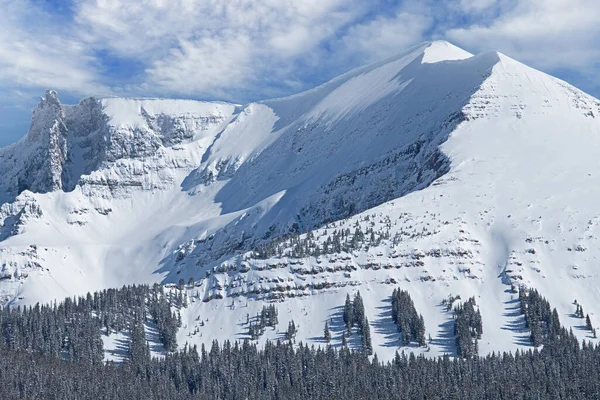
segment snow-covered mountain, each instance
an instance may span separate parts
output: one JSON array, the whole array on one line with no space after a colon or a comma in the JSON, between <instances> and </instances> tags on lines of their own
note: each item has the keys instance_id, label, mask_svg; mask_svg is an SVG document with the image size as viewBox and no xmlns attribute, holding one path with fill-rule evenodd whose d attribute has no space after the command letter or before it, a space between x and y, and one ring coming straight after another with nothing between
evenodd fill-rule
<instances>
[{"instance_id":1,"label":"snow-covered mountain","mask_svg":"<svg viewBox=\"0 0 600 400\"><path fill-rule=\"evenodd\" d=\"M245 105L177 100L87 99L76 105L61 105L55 92L49 90L34 111L30 130L22 140L0 151L3 203L0 209L0 288L5 302L32 303L132 283L196 279L187 291L192 301L184 313L179 343L244 338L243 321L262 307L262 300L278 301L281 327L293 318L299 326L299 339L320 343L324 321L332 321L333 344L340 344L342 329L340 310L346 294L360 289L373 329L373 342L380 357L391 358L398 344L396 327L391 323L389 297L396 286L410 292L432 338L429 355L452 352L451 315L439 304L450 295L476 296L483 318L482 352L528 346L527 334L512 288L522 284L535 287L558 308L563 325L579 327L582 320L572 317L575 297L595 322L600 316L597 232L600 216L595 205L600 189L600 102L565 83L493 51L474 56L444 41L418 45L392 58L351 71L319 87L294 96ZM274 330L261 339L281 337ZM576 328L576 333L584 338L590 332Z\"/></svg>"}]
</instances>

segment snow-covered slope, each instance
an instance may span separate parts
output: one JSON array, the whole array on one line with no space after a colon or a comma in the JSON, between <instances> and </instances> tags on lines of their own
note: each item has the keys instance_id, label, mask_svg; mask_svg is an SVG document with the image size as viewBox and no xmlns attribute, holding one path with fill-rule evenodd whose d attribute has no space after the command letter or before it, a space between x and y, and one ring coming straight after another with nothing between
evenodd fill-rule
<instances>
[{"instance_id":1,"label":"snow-covered slope","mask_svg":"<svg viewBox=\"0 0 600 400\"><path fill-rule=\"evenodd\" d=\"M360 289L373 330L373 341L380 357L391 358L398 343L398 333L391 322L389 298L394 287L409 290L432 338L429 355L453 352L452 316L439 304L450 295L475 296L482 311L484 330L480 351L512 349L529 344L512 287L521 284L536 287L559 311L562 324L577 327L585 324L571 316L575 297L593 319L600 314L596 259L600 254L595 231L600 219L594 203L599 191L600 102L565 83L492 51L473 56L447 43L435 42L419 45L391 58L350 72L308 92L245 106L162 100L88 99L75 106L62 106L51 91L35 111L30 133L21 141L0 152L6 199L0 211L3 221L0 249L3 279L0 284L6 300L29 303L126 283L197 279L187 292L193 300L183 314L184 325L178 342L206 342L216 338L245 338L246 314L255 315L264 300L278 301L282 330L291 318L300 326L297 338L319 343L325 320L331 320L334 346L340 344L342 328L340 310L346 294ZM282 336L274 330L261 339ZM582 338L588 331L575 329Z\"/></svg>"}]
</instances>

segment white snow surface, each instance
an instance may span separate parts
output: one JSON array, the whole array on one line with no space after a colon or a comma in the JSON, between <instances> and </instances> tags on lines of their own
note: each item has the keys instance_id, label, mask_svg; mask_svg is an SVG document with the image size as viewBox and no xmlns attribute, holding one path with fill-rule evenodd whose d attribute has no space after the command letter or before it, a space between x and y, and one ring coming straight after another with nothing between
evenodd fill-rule
<instances>
[{"instance_id":1,"label":"white snow surface","mask_svg":"<svg viewBox=\"0 0 600 400\"><path fill-rule=\"evenodd\" d=\"M246 338L246 315L255 316L265 302L274 301L279 310L279 325L259 340L281 338L290 318L299 326L297 341L322 344L324 321L329 320L335 346L339 346L342 331L341 310L346 294L361 290L370 323L376 353L384 361L402 349L434 356L454 352L452 316L440 304L448 295L474 296L482 312L484 333L479 345L480 353L530 347L528 333L510 285L534 286L558 309L561 322L581 338L590 338L584 321L572 316L576 298L596 326L600 317L600 298L598 269L600 213L596 205L600 189L600 101L567 84L493 51L472 56L445 41L418 45L392 58L354 70L312 90L294 96L246 105L170 100L88 99L74 106L61 105L55 92L48 92L34 113L30 131L20 142L0 150L3 202L0 208L0 291L4 303L29 304L131 283L172 282L193 276L197 283L187 289L191 304L181 312L184 324L179 333L179 344ZM322 244L337 230L354 232L358 225L382 238L377 244L317 257L292 257L293 242L282 242L277 256L261 259L251 250L296 231ZM391 321L390 296L394 287L409 291L432 339L427 348L399 348L399 334ZM118 360L117 339L106 343ZM350 346L360 346L357 335L352 335Z\"/></svg>"},{"instance_id":2,"label":"white snow surface","mask_svg":"<svg viewBox=\"0 0 600 400\"><path fill-rule=\"evenodd\" d=\"M443 61L458 60L468 59L474 55L446 41L437 41L430 44L424 51L424 55L422 59L422 63L434 63Z\"/></svg>"}]
</instances>

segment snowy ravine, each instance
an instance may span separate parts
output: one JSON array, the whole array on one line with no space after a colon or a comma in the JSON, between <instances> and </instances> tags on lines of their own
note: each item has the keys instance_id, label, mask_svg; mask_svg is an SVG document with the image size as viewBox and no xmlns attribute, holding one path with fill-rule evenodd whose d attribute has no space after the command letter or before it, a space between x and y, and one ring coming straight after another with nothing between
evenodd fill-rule
<instances>
[{"instance_id":1,"label":"snowy ravine","mask_svg":"<svg viewBox=\"0 0 600 400\"><path fill-rule=\"evenodd\" d=\"M329 321L335 347L340 344L343 327L341 311L346 294L360 290L371 326L373 344L380 359L390 359L399 347L399 335L391 320L390 297L394 287L409 291L432 339L428 348L410 348L432 356L454 352L453 317L440 303L449 296L475 297L483 318L483 335L479 343L480 353L531 346L513 287L536 287L558 310L561 322L582 339L591 337L584 320L573 316L575 298L597 327L600 323L600 277L598 273L600 213L595 201L600 195L600 101L559 80L493 51L474 56L444 41L418 45L390 59L359 68L302 94L245 105L178 100L86 99L76 105L62 106L56 93L50 90L34 112L30 132L19 142L0 150L2 202L0 209L0 292L4 303L29 304L131 283L196 281L188 290L189 306L183 310L179 344L247 338L246 315L254 316L266 302L274 302L279 310L279 328L267 331L260 340L280 338L292 318L299 327L297 339L321 345L325 320ZM366 235L362 241L353 238L358 230Z\"/></svg>"}]
</instances>

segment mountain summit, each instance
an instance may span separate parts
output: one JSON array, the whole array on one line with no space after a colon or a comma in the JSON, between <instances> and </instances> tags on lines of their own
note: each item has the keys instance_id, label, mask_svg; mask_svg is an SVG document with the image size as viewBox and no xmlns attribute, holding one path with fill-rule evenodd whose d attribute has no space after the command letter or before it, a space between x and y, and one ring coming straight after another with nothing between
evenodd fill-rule
<instances>
[{"instance_id":1,"label":"mountain summit","mask_svg":"<svg viewBox=\"0 0 600 400\"><path fill-rule=\"evenodd\" d=\"M599 247L596 231L600 219L594 203L599 185L600 102L566 83L495 52L472 55L446 42L425 42L394 57L356 69L311 90L292 96L244 105L183 100L90 98L75 105L61 105L56 92L48 91L33 114L31 128L22 141L0 150L3 202L0 211L1 292L5 302L29 303L134 283L195 279L194 295L201 299L182 316L191 330L198 314L215 321L202 335L185 341L237 338L236 321L257 310L258 300L281 300L297 323L301 321L303 341L319 336L323 323L349 292L359 289L372 316L398 285L412 294L418 309L426 310L426 328L436 339L431 354L444 354L443 327L449 316L437 306L450 295L476 296L485 323L482 351L512 349L519 345L518 319L511 314L512 289L523 284L538 288L559 310L562 324L576 326L569 316L574 291L587 310L600 313L595 264ZM374 332L373 343L385 348L387 328L383 321Z\"/></svg>"}]
</instances>

